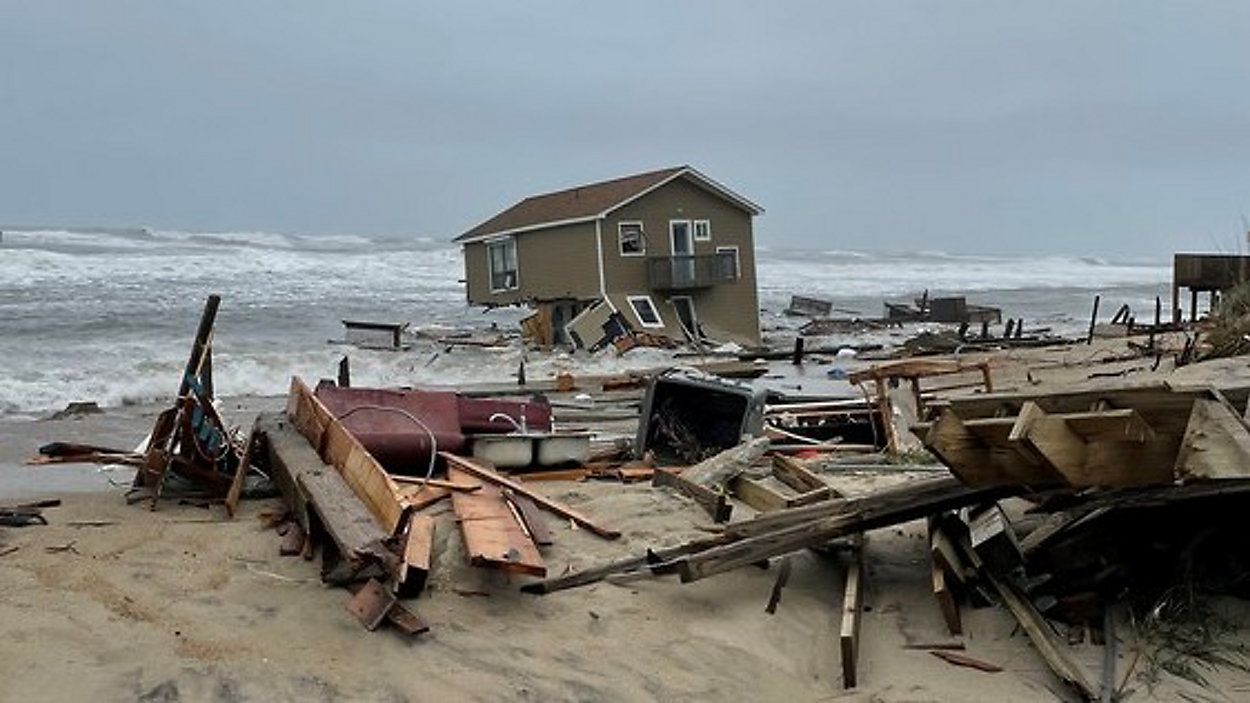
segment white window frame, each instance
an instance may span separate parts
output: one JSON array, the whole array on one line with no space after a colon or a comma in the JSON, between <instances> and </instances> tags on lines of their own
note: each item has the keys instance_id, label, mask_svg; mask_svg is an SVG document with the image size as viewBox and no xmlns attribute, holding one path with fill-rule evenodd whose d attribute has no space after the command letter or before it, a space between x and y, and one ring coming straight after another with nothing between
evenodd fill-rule
<instances>
[{"instance_id":1,"label":"white window frame","mask_svg":"<svg viewBox=\"0 0 1250 703\"><path fill-rule=\"evenodd\" d=\"M712 232L709 219L694 219L691 224L692 237L694 241L712 241ZM701 237L699 233L700 225L702 225L704 233Z\"/></svg>"},{"instance_id":2,"label":"white window frame","mask_svg":"<svg viewBox=\"0 0 1250 703\"><path fill-rule=\"evenodd\" d=\"M666 327L658 307L649 295L634 295L625 297L635 318L641 327L653 329L662 329ZM638 311L636 303L644 300L654 313L657 323L648 323L643 320L641 315Z\"/></svg>"},{"instance_id":3,"label":"white window frame","mask_svg":"<svg viewBox=\"0 0 1250 703\"><path fill-rule=\"evenodd\" d=\"M715 251L718 254L732 251L734 254L736 279L741 279L741 260L740 247L736 245L731 246L717 246Z\"/></svg>"},{"instance_id":4,"label":"white window frame","mask_svg":"<svg viewBox=\"0 0 1250 703\"><path fill-rule=\"evenodd\" d=\"M688 219L671 219L669 222L669 243L670 247L669 252L671 256L694 256L695 241L693 237L693 228L692 221ZM676 225L683 224L687 227L687 232L690 238L691 250L685 254L677 254L675 245L677 240L676 231Z\"/></svg>"},{"instance_id":5,"label":"white window frame","mask_svg":"<svg viewBox=\"0 0 1250 703\"><path fill-rule=\"evenodd\" d=\"M515 236L507 236L485 241L487 264L488 282L492 294L519 290L519 250ZM511 243L514 255L514 264L512 285L510 287L496 288L495 281L494 261L491 250L493 246Z\"/></svg>"},{"instance_id":6,"label":"white window frame","mask_svg":"<svg viewBox=\"0 0 1250 703\"><path fill-rule=\"evenodd\" d=\"M647 244L644 225L642 221L622 221L618 223L618 252L621 257L646 257ZM626 252L623 247L623 237L624 233L623 228L628 225L637 225L641 248L640 252Z\"/></svg>"}]
</instances>

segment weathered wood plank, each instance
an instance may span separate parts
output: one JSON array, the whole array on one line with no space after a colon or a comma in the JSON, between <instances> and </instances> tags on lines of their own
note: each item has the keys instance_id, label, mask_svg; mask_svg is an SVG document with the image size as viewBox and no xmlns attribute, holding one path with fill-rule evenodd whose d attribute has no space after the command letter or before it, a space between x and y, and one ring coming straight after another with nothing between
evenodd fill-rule
<instances>
[{"instance_id":1,"label":"weathered wood plank","mask_svg":"<svg viewBox=\"0 0 1250 703\"><path fill-rule=\"evenodd\" d=\"M263 415L257 419L257 431L264 435L271 473L280 489L289 510L309 537L316 534L314 527L321 526L333 542L338 552L349 564L354 573L364 573L374 564L390 574L398 567L398 559L384 544L389 537L335 469L324 463L302 435L283 416Z\"/></svg>"},{"instance_id":2,"label":"weathered wood plank","mask_svg":"<svg viewBox=\"0 0 1250 703\"><path fill-rule=\"evenodd\" d=\"M540 512L538 507L532 500L509 489L504 489L504 495L507 501L512 504L521 518L524 526L535 543L540 547L551 546L554 542L552 534Z\"/></svg>"},{"instance_id":3,"label":"weathered wood plank","mask_svg":"<svg viewBox=\"0 0 1250 703\"><path fill-rule=\"evenodd\" d=\"M1059 644L1053 631L1045 620L1022 593L1009 583L999 579L987 570L981 573L994 587L1004 604L1016 619L1032 642L1036 650L1056 676L1086 701L1098 700L1099 691L1090 681L1083 668L1079 663L1071 659Z\"/></svg>"},{"instance_id":4,"label":"weathered wood plank","mask_svg":"<svg viewBox=\"0 0 1250 703\"><path fill-rule=\"evenodd\" d=\"M1216 479L1245 478L1250 476L1250 433L1234 409L1219 401L1199 398L1195 400L1186 431L1176 458L1175 470L1178 477L1185 479Z\"/></svg>"},{"instance_id":5,"label":"weathered wood plank","mask_svg":"<svg viewBox=\"0 0 1250 703\"><path fill-rule=\"evenodd\" d=\"M732 512L732 507L728 502L724 492L685 480L682 475L674 471L657 468L652 476L652 485L672 488L692 499L703 508L716 523L723 523L728 521Z\"/></svg>"},{"instance_id":6,"label":"weathered wood plank","mask_svg":"<svg viewBox=\"0 0 1250 703\"><path fill-rule=\"evenodd\" d=\"M394 535L402 524L406 510L402 502L398 486L357 440L321 403L298 377L293 377L286 411L296 426L321 457L336 468L359 498L363 501L385 529Z\"/></svg>"},{"instance_id":7,"label":"weathered wood plank","mask_svg":"<svg viewBox=\"0 0 1250 703\"><path fill-rule=\"evenodd\" d=\"M507 504L500 488L487 482L478 492L452 494L453 507L461 529L469 562L473 565L538 576L546 576L546 567L537 547ZM449 480L466 481L472 476L452 465L448 470Z\"/></svg>"},{"instance_id":8,"label":"weathered wood plank","mask_svg":"<svg viewBox=\"0 0 1250 703\"><path fill-rule=\"evenodd\" d=\"M839 639L844 689L855 688L858 683L857 667L862 606L863 588L861 583L863 571L863 540L859 539L854 547L851 561L847 568L842 606L842 616Z\"/></svg>"},{"instance_id":9,"label":"weathered wood plank","mask_svg":"<svg viewBox=\"0 0 1250 703\"><path fill-rule=\"evenodd\" d=\"M689 482L710 488L721 489L725 488L730 480L750 467L754 461L760 458L768 451L770 440L766 437L757 437L721 452L682 471L682 477Z\"/></svg>"},{"instance_id":10,"label":"weathered wood plank","mask_svg":"<svg viewBox=\"0 0 1250 703\"><path fill-rule=\"evenodd\" d=\"M432 564L435 524L433 517L423 515L413 515L409 521L404 551L404 558L399 570L397 590L402 597L415 597L423 590Z\"/></svg>"},{"instance_id":11,"label":"weathered wood plank","mask_svg":"<svg viewBox=\"0 0 1250 703\"><path fill-rule=\"evenodd\" d=\"M449 497L452 493L451 489L429 486L420 486L408 485L400 487L401 501L404 506L413 511L418 511L435 504Z\"/></svg>"},{"instance_id":12,"label":"weathered wood plank","mask_svg":"<svg viewBox=\"0 0 1250 703\"><path fill-rule=\"evenodd\" d=\"M846 512L796 524L774 527L756 536L742 538L680 558L676 568L683 582L693 581L794 551L826 543L832 539L905 522L945 510L950 510L984 501L997 493L994 488L966 488L953 479L939 479L931 481L921 481L847 502ZM758 528L746 521L726 527L726 535L755 532Z\"/></svg>"},{"instance_id":13,"label":"weathered wood plank","mask_svg":"<svg viewBox=\"0 0 1250 703\"><path fill-rule=\"evenodd\" d=\"M799 460L785 455L774 454L772 458L772 473L777 479L797 492L802 494L823 489L827 491L831 491L830 487Z\"/></svg>"},{"instance_id":14,"label":"weathered wood plank","mask_svg":"<svg viewBox=\"0 0 1250 703\"><path fill-rule=\"evenodd\" d=\"M621 536L619 531L601 526L586 516L564 504L549 498L516 481L507 478L468 459L446 452L439 452L439 456L443 458L449 466L458 469L462 476L466 474L499 487L509 489L518 494L529 498L542 508L567 519L571 520L579 526L605 539L615 539Z\"/></svg>"},{"instance_id":15,"label":"weathered wood plank","mask_svg":"<svg viewBox=\"0 0 1250 703\"><path fill-rule=\"evenodd\" d=\"M233 519L237 510L238 504L241 498L243 486L254 455L254 446L257 441L257 433L254 420L253 426L249 433L245 442L243 451L225 499L225 507L228 518Z\"/></svg>"},{"instance_id":16,"label":"weathered wood plank","mask_svg":"<svg viewBox=\"0 0 1250 703\"><path fill-rule=\"evenodd\" d=\"M763 484L744 475L739 475L731 480L730 484L732 492L737 499L760 512L769 512L784 509L790 507L790 502L787 497Z\"/></svg>"}]
</instances>

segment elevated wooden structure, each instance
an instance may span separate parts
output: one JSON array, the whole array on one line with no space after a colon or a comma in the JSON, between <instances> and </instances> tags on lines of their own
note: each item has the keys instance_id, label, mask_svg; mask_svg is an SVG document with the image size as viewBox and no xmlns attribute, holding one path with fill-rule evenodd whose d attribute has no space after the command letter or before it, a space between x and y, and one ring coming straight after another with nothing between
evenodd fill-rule
<instances>
[{"instance_id":1,"label":"elevated wooden structure","mask_svg":"<svg viewBox=\"0 0 1250 703\"><path fill-rule=\"evenodd\" d=\"M1165 384L1073 392L1049 395L991 394L955 399L935 409L937 419L912 427L930 451L964 483L973 486L998 485L1104 487L1156 485L1188 480L1250 476L1250 431L1244 418L1249 389L1177 388Z\"/></svg>"}]
</instances>

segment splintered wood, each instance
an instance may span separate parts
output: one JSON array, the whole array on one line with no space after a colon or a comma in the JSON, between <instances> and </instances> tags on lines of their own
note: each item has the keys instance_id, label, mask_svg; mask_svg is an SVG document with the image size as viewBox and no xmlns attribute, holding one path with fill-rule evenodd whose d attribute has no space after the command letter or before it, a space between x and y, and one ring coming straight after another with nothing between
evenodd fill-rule
<instances>
[{"instance_id":1,"label":"splintered wood","mask_svg":"<svg viewBox=\"0 0 1250 703\"><path fill-rule=\"evenodd\" d=\"M501 489L495 485L485 482L480 490L473 492L456 492L451 496L456 517L460 525L470 564L542 577L546 575L546 567L535 543L506 501ZM449 466L448 476L451 481L472 482L472 475L454 466Z\"/></svg>"}]
</instances>

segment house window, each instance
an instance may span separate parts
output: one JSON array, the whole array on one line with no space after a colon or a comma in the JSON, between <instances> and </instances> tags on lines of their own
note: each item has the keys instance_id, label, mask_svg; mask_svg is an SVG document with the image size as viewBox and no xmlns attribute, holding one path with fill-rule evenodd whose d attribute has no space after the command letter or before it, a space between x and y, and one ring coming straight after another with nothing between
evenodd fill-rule
<instances>
[{"instance_id":1,"label":"house window","mask_svg":"<svg viewBox=\"0 0 1250 703\"><path fill-rule=\"evenodd\" d=\"M741 276L741 272L739 256L739 248L736 246L724 246L716 248L717 258L717 272L720 278L738 280Z\"/></svg>"},{"instance_id":2,"label":"house window","mask_svg":"<svg viewBox=\"0 0 1250 703\"><path fill-rule=\"evenodd\" d=\"M641 222L622 222L618 224L619 236L619 251L621 256L644 256L646 252L646 242Z\"/></svg>"},{"instance_id":3,"label":"house window","mask_svg":"<svg viewBox=\"0 0 1250 703\"><path fill-rule=\"evenodd\" d=\"M508 238L494 241L487 243L488 264L491 292L500 292L518 289L518 278L516 240L513 236Z\"/></svg>"},{"instance_id":4,"label":"house window","mask_svg":"<svg viewBox=\"0 0 1250 703\"><path fill-rule=\"evenodd\" d=\"M698 241L710 241L712 237L709 220L693 220L693 229L694 239Z\"/></svg>"},{"instance_id":5,"label":"house window","mask_svg":"<svg viewBox=\"0 0 1250 703\"><path fill-rule=\"evenodd\" d=\"M627 299L637 319L642 327L647 328L663 328L664 324L650 296L628 296Z\"/></svg>"}]
</instances>

